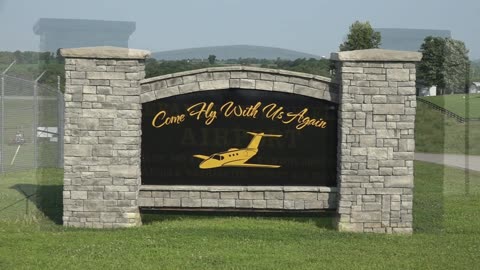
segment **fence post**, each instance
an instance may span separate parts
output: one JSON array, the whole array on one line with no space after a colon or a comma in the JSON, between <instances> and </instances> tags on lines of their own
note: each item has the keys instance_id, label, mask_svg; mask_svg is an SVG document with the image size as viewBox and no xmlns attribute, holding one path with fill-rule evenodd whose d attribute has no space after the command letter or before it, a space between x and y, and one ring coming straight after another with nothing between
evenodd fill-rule
<instances>
[{"instance_id":1,"label":"fence post","mask_svg":"<svg viewBox=\"0 0 480 270\"><path fill-rule=\"evenodd\" d=\"M34 168L37 169L38 163L38 140L37 136L38 124L38 82L41 78L46 72L47 71L43 71L36 79L34 82L33 101L34 102L33 115L34 124L33 131L34 152Z\"/></svg>"},{"instance_id":2,"label":"fence post","mask_svg":"<svg viewBox=\"0 0 480 270\"><path fill-rule=\"evenodd\" d=\"M64 162L63 156L64 152L64 99L63 95L61 91L60 78L60 76L57 76L57 123L58 121L57 127L58 139L57 143L58 147L58 165L56 165L60 168L63 168Z\"/></svg>"},{"instance_id":3,"label":"fence post","mask_svg":"<svg viewBox=\"0 0 480 270\"><path fill-rule=\"evenodd\" d=\"M5 131L5 127L4 129L5 123L5 101L4 103L5 95L5 75L9 70L16 62L16 60L14 60L1 74L1 101L0 108L1 106L0 123L1 123L0 128L0 133L1 137L0 144L0 171L1 173L5 173L4 162L5 162L4 155L4 148L5 140L4 142Z\"/></svg>"},{"instance_id":4,"label":"fence post","mask_svg":"<svg viewBox=\"0 0 480 270\"><path fill-rule=\"evenodd\" d=\"M37 138L38 122L37 124L38 118L37 114L38 112L38 85L37 81L34 82L33 95L33 137L34 151L34 155L33 168L37 170L37 158L38 154L37 143Z\"/></svg>"}]
</instances>

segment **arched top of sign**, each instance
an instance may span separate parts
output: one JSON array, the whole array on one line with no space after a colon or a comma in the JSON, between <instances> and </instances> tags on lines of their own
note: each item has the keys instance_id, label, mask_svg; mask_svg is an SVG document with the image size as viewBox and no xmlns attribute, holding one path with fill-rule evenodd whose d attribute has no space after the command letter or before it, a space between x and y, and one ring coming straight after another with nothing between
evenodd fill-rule
<instances>
[{"instance_id":1,"label":"arched top of sign","mask_svg":"<svg viewBox=\"0 0 480 270\"><path fill-rule=\"evenodd\" d=\"M330 78L304 73L273 69L239 66L231 66L229 67L221 67L201 69L191 71L175 73L146 79L141 81L142 92L140 97L142 103L177 95L201 91L232 89L250 89L291 93L329 101L338 104L338 85L332 82Z\"/></svg>"}]
</instances>

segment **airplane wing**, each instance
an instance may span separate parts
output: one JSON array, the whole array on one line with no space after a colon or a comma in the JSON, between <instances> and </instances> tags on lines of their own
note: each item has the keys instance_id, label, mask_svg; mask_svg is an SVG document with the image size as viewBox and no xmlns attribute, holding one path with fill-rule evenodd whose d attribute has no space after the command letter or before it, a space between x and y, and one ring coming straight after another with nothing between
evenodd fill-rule
<instances>
[{"instance_id":1,"label":"airplane wing","mask_svg":"<svg viewBox=\"0 0 480 270\"><path fill-rule=\"evenodd\" d=\"M272 134L256 133L252 132L248 132L246 133L254 136L255 136L259 135L257 136L268 137L276 137L278 138L284 136L282 135Z\"/></svg>"},{"instance_id":2,"label":"airplane wing","mask_svg":"<svg viewBox=\"0 0 480 270\"><path fill-rule=\"evenodd\" d=\"M205 160L209 158L209 156L201 155L194 155L192 156L200 159Z\"/></svg>"},{"instance_id":3,"label":"airplane wing","mask_svg":"<svg viewBox=\"0 0 480 270\"><path fill-rule=\"evenodd\" d=\"M244 163L242 164L225 164L221 167L245 167L262 168L277 168L281 167L280 165L276 165L258 164L252 164Z\"/></svg>"}]
</instances>

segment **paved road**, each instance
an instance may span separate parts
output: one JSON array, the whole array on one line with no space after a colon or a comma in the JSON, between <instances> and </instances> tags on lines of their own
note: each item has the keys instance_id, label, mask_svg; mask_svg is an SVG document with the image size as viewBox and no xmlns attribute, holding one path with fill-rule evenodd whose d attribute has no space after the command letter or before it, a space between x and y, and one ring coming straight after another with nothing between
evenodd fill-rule
<instances>
[{"instance_id":1,"label":"paved road","mask_svg":"<svg viewBox=\"0 0 480 270\"><path fill-rule=\"evenodd\" d=\"M415 160L425 161L434 163L441 164L448 166L462 168L466 168L470 170L479 171L480 173L480 156L475 156L471 155L469 156L457 154L441 154L419 153L415 153Z\"/></svg>"}]
</instances>

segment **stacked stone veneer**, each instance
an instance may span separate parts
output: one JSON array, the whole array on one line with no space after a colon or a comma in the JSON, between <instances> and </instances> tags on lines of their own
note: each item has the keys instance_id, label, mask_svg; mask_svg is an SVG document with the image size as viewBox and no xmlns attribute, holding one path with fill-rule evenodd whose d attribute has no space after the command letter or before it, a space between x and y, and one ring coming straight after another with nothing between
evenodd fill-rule
<instances>
[{"instance_id":1,"label":"stacked stone veneer","mask_svg":"<svg viewBox=\"0 0 480 270\"><path fill-rule=\"evenodd\" d=\"M332 59L337 60L337 78L341 86L339 101L339 137L338 182L339 186L338 227L341 231L395 233L412 233L413 171L414 147L414 126L416 106L415 63L421 59L421 53L378 50L366 50L332 54Z\"/></svg>"},{"instance_id":2,"label":"stacked stone veneer","mask_svg":"<svg viewBox=\"0 0 480 270\"><path fill-rule=\"evenodd\" d=\"M140 185L140 143L141 127L140 80L144 78L144 60L148 53L144 51L104 47L100 48L63 49L61 53L65 58L66 79L65 96L65 131L64 142L65 148L64 167L65 171L63 199L64 207L63 221L66 226L103 228L135 226L141 222L137 203L138 190Z\"/></svg>"},{"instance_id":3,"label":"stacked stone veneer","mask_svg":"<svg viewBox=\"0 0 480 270\"><path fill-rule=\"evenodd\" d=\"M139 206L144 207L171 208L217 208L247 210L249 209L266 210L309 210L332 209L336 208L337 203L336 199L337 189L330 187L292 187L252 186L248 187L234 186L142 186L139 196Z\"/></svg>"},{"instance_id":4,"label":"stacked stone veneer","mask_svg":"<svg viewBox=\"0 0 480 270\"><path fill-rule=\"evenodd\" d=\"M175 95L190 93L199 91L214 90L222 90L232 88L251 89L292 93L330 101L338 103L338 89L335 84L331 84L331 79L325 77L302 73L282 70L250 67L234 66L229 67L216 67L176 73L147 79L141 81L142 87L141 102L143 103Z\"/></svg>"}]
</instances>

